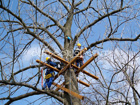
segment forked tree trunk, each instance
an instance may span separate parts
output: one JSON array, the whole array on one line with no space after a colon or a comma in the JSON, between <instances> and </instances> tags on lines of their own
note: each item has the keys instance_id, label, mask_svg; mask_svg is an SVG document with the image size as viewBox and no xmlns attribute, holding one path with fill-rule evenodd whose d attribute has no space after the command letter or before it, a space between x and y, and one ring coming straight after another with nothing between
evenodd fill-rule
<instances>
[{"instance_id":1,"label":"forked tree trunk","mask_svg":"<svg viewBox=\"0 0 140 105\"><path fill-rule=\"evenodd\" d=\"M67 19L67 21L65 25L64 24L65 29L64 36L65 36L64 43L64 52L63 56L65 60L66 59L68 61L70 61L73 57L73 52L74 48L72 40L69 40L66 38L67 36L72 37L71 33L71 29L73 17L74 16L73 12L74 10L75 9L71 8L69 15ZM65 73L64 75L65 81L65 87L70 90L79 94L78 85L77 79L75 73L74 74L74 69L72 68L68 68ZM81 100L77 98L72 96L65 92L64 94L65 98L64 98L66 105L81 105Z\"/></svg>"}]
</instances>

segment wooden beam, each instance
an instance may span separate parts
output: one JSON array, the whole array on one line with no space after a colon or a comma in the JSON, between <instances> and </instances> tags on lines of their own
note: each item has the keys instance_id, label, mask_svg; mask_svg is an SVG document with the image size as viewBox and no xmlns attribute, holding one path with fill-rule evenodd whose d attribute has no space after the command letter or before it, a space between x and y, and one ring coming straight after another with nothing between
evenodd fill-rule
<instances>
[{"instance_id":1,"label":"wooden beam","mask_svg":"<svg viewBox=\"0 0 140 105\"><path fill-rule=\"evenodd\" d=\"M80 80L77 80L78 82L88 87L90 86L90 85Z\"/></svg>"},{"instance_id":2,"label":"wooden beam","mask_svg":"<svg viewBox=\"0 0 140 105\"><path fill-rule=\"evenodd\" d=\"M52 84L66 92L74 96L75 97L76 97L83 100L84 98L84 96L82 96L77 93L70 90L59 85L53 82Z\"/></svg>"},{"instance_id":3,"label":"wooden beam","mask_svg":"<svg viewBox=\"0 0 140 105\"><path fill-rule=\"evenodd\" d=\"M46 66L56 71L57 72L61 71L60 70L46 63L39 60L36 60L36 62ZM87 83L86 83L82 81L79 82L78 80L78 82L86 86L88 86Z\"/></svg>"},{"instance_id":4,"label":"wooden beam","mask_svg":"<svg viewBox=\"0 0 140 105\"><path fill-rule=\"evenodd\" d=\"M78 73L81 71L90 63L99 55L97 53L93 56L85 63L75 72Z\"/></svg>"},{"instance_id":5,"label":"wooden beam","mask_svg":"<svg viewBox=\"0 0 140 105\"><path fill-rule=\"evenodd\" d=\"M87 87L91 86L90 85L82 81L77 79L77 81L83 85L85 85ZM61 87L65 85L65 82L64 82L60 85ZM57 91L61 88L56 88L56 92Z\"/></svg>"},{"instance_id":6,"label":"wooden beam","mask_svg":"<svg viewBox=\"0 0 140 105\"><path fill-rule=\"evenodd\" d=\"M72 63L74 63L74 61L78 59L78 58L83 52L87 50L87 48L85 48L77 54L65 67L59 71L59 72L55 77L54 79L58 78L60 74L61 74L66 70L67 70Z\"/></svg>"},{"instance_id":7,"label":"wooden beam","mask_svg":"<svg viewBox=\"0 0 140 105\"><path fill-rule=\"evenodd\" d=\"M46 50L46 51L43 52L53 57L53 58L57 58L55 59L59 60L64 63L68 64L69 62L62 58ZM92 74L87 72L88 71L82 70L83 73L86 74L91 77L97 80L98 80L98 77ZM80 68L75 65L73 63L72 65L74 68L78 69Z\"/></svg>"},{"instance_id":8,"label":"wooden beam","mask_svg":"<svg viewBox=\"0 0 140 105\"><path fill-rule=\"evenodd\" d=\"M65 82L64 82L60 85L61 87L65 85ZM56 90L57 91L61 88L59 87L57 87Z\"/></svg>"},{"instance_id":9,"label":"wooden beam","mask_svg":"<svg viewBox=\"0 0 140 105\"><path fill-rule=\"evenodd\" d=\"M53 69L54 71L58 72L61 71L56 68L46 63L39 60L36 60L36 62L46 66L49 68Z\"/></svg>"},{"instance_id":10,"label":"wooden beam","mask_svg":"<svg viewBox=\"0 0 140 105\"><path fill-rule=\"evenodd\" d=\"M98 77L84 70L80 71L87 75L97 80L100 79Z\"/></svg>"},{"instance_id":11,"label":"wooden beam","mask_svg":"<svg viewBox=\"0 0 140 105\"><path fill-rule=\"evenodd\" d=\"M57 59L58 60L59 60L64 63L68 64L69 62L62 58L46 50L43 52L51 56L52 57Z\"/></svg>"}]
</instances>

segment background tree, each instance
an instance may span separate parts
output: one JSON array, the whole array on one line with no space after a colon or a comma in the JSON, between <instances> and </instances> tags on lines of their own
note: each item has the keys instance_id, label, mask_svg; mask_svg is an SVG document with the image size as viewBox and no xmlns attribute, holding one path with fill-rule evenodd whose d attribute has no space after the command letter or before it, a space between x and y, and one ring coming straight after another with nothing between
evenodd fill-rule
<instances>
[{"instance_id":1,"label":"background tree","mask_svg":"<svg viewBox=\"0 0 140 105\"><path fill-rule=\"evenodd\" d=\"M2 100L4 104L9 104L25 98L29 103L35 103L39 102L41 104L46 103L47 100L51 99L59 104L63 103L68 105L93 104L113 104L120 103L131 104L134 102L138 105L139 93L135 86L139 83L139 79L136 75L140 66L137 63L139 55L139 42L138 40L140 36L139 27L139 1L135 0L136 1L110 0L111 1L103 0L12 0L0 0L0 56L0 67L1 72L0 83L1 95L0 100ZM93 55L95 51L104 52L108 54L101 56L103 53L99 53L100 57L86 69L100 78L99 81L95 81L81 74L81 78L90 83L90 88L78 86L73 69L67 70L64 75L64 79L66 83L65 87L75 92L80 93L86 97L84 101L82 101L64 92L60 92L52 90L46 90L48 91L41 90L40 81L40 65L35 63L35 58L40 58L40 60L44 60L43 50L46 49L56 54L58 54L69 61L73 58L73 54L74 46L78 41L82 43L83 47L87 47L88 51L86 55L85 59L89 58L89 54ZM120 55L123 50L123 55L117 60L118 55L116 53L117 49ZM121 73L124 78L118 79L115 76ZM37 97L34 101L28 100L29 96ZM132 101L130 101L129 95L133 95L135 98L131 97ZM68 35L71 39L70 43L67 39ZM134 52L131 56L128 52ZM129 46L124 49L125 45ZM109 65L105 66L108 61ZM29 58L33 58L28 61ZM129 63L133 62L133 64Z\"/></svg>"}]
</instances>

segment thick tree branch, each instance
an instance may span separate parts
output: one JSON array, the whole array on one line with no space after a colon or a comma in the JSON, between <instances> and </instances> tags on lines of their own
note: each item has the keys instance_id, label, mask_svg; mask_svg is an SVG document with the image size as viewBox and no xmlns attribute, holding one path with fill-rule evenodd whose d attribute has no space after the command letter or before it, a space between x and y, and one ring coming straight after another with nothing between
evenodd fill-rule
<instances>
[{"instance_id":1,"label":"thick tree branch","mask_svg":"<svg viewBox=\"0 0 140 105\"><path fill-rule=\"evenodd\" d=\"M76 5L75 3L75 7L76 7L83 3L85 0L83 0L79 1Z\"/></svg>"},{"instance_id":2,"label":"thick tree branch","mask_svg":"<svg viewBox=\"0 0 140 105\"><path fill-rule=\"evenodd\" d=\"M93 0L89 0L91 1L87 4L89 5L83 9L80 10L74 13L74 15L75 15L84 11L90 8L90 6Z\"/></svg>"},{"instance_id":3,"label":"thick tree branch","mask_svg":"<svg viewBox=\"0 0 140 105\"><path fill-rule=\"evenodd\" d=\"M10 23L16 23L20 24L21 23L17 21L5 20L0 20L0 22L1 22L5 23L3 22Z\"/></svg>"},{"instance_id":4,"label":"thick tree branch","mask_svg":"<svg viewBox=\"0 0 140 105\"><path fill-rule=\"evenodd\" d=\"M50 49L52 51L56 54L54 49L45 41L43 41L45 40L41 38L38 36L34 34L36 33L34 33L29 30L26 30L28 31L24 33L26 33L33 36L33 37L37 39Z\"/></svg>"},{"instance_id":5,"label":"thick tree branch","mask_svg":"<svg viewBox=\"0 0 140 105\"><path fill-rule=\"evenodd\" d=\"M120 101L113 102L109 102L113 105L118 104L119 103L127 105L131 105L132 104L128 101L124 101L120 100Z\"/></svg>"},{"instance_id":6,"label":"thick tree branch","mask_svg":"<svg viewBox=\"0 0 140 105\"><path fill-rule=\"evenodd\" d=\"M33 89L34 90L40 93L41 94L48 94L50 96L55 98L61 102L63 102L63 99L60 97L63 96L63 93L59 92L60 93L58 94L58 92L56 92L52 90L51 91L49 90L42 90L35 87L31 85L23 83L13 82L4 81L0 80L0 83L9 85L22 86ZM58 95L61 95L59 96L55 96ZM53 92L52 93L52 91L53 91Z\"/></svg>"},{"instance_id":7,"label":"thick tree branch","mask_svg":"<svg viewBox=\"0 0 140 105\"><path fill-rule=\"evenodd\" d=\"M0 59L0 66L1 78L3 81L3 77L4 73L3 75L3 69L2 64Z\"/></svg>"},{"instance_id":8,"label":"thick tree branch","mask_svg":"<svg viewBox=\"0 0 140 105\"><path fill-rule=\"evenodd\" d=\"M8 105L15 101L25 98L30 97L28 96L39 95L43 93L36 91L32 91L34 92L27 93L13 98L8 98L10 97L0 99L1 100L10 100L4 105ZM50 92L53 93L59 96L60 94L61 96L60 92L56 92L56 94L54 91Z\"/></svg>"},{"instance_id":9,"label":"thick tree branch","mask_svg":"<svg viewBox=\"0 0 140 105\"><path fill-rule=\"evenodd\" d=\"M94 43L90 44L87 48L87 50L98 44L109 41L137 41L140 37L140 33L136 38L132 39L134 38L108 38L98 41L97 41Z\"/></svg>"},{"instance_id":10,"label":"thick tree branch","mask_svg":"<svg viewBox=\"0 0 140 105\"><path fill-rule=\"evenodd\" d=\"M36 33L31 32L27 27L26 25L21 18L8 9L4 7L0 7L1 8L3 9L12 15L17 19L20 21L23 26L27 31L28 32L24 32L28 34L29 34L35 38L40 41L45 45L52 51L55 52L55 50L45 41L38 36L34 34Z\"/></svg>"},{"instance_id":11,"label":"thick tree branch","mask_svg":"<svg viewBox=\"0 0 140 105\"><path fill-rule=\"evenodd\" d=\"M45 13L41 10L29 0L27 0L31 3L29 3L25 1L21 1L24 3L30 4L31 5L36 9L42 14L52 20L64 33L65 28L61 25L60 25L58 21L53 18L49 15Z\"/></svg>"},{"instance_id":12,"label":"thick tree branch","mask_svg":"<svg viewBox=\"0 0 140 105\"><path fill-rule=\"evenodd\" d=\"M100 17L90 24L86 26L82 29L81 30L77 35L75 35L73 46L74 46L76 42L82 33L87 29L91 27L103 19L109 16L119 12L129 7L125 7L120 9L119 9L111 12Z\"/></svg>"},{"instance_id":13,"label":"thick tree branch","mask_svg":"<svg viewBox=\"0 0 140 105\"><path fill-rule=\"evenodd\" d=\"M37 68L41 66L42 65L31 65L33 66L29 66L25 68L21 69L14 73L14 75L18 75L17 74L27 70L33 68Z\"/></svg>"},{"instance_id":14,"label":"thick tree branch","mask_svg":"<svg viewBox=\"0 0 140 105\"><path fill-rule=\"evenodd\" d=\"M29 97L30 96L42 94L42 93L35 91L33 92L27 93L13 98L8 98L10 97L5 98L5 100L10 100L4 105L8 105L15 101L25 98Z\"/></svg>"},{"instance_id":15,"label":"thick tree branch","mask_svg":"<svg viewBox=\"0 0 140 105\"><path fill-rule=\"evenodd\" d=\"M63 51L63 48L59 42L54 36L54 35L50 33L47 29L40 27L37 28L40 29L46 32L50 37L51 38L53 39L56 44L57 44L61 51Z\"/></svg>"},{"instance_id":16,"label":"thick tree branch","mask_svg":"<svg viewBox=\"0 0 140 105\"><path fill-rule=\"evenodd\" d=\"M69 13L70 11L67 6L66 6L62 0L58 0L64 7Z\"/></svg>"},{"instance_id":17,"label":"thick tree branch","mask_svg":"<svg viewBox=\"0 0 140 105\"><path fill-rule=\"evenodd\" d=\"M121 0L121 3L120 8L124 7L123 6L123 2L125 1Z\"/></svg>"},{"instance_id":18,"label":"thick tree branch","mask_svg":"<svg viewBox=\"0 0 140 105\"><path fill-rule=\"evenodd\" d=\"M54 36L54 35L49 32L46 28L48 28L50 27L48 26L45 28L41 27L36 27L36 28L32 26L27 26L27 28L38 29L39 29L46 32L50 37L51 38L53 39L56 44L57 44L61 51L63 50L63 47L62 46L59 42ZM18 28L11 31L13 32L20 30L25 28L24 27L20 27L22 28ZM39 32L39 34L40 34L40 33Z\"/></svg>"},{"instance_id":19,"label":"thick tree branch","mask_svg":"<svg viewBox=\"0 0 140 105\"><path fill-rule=\"evenodd\" d=\"M98 10L97 10L93 7L88 7L92 9L101 16L102 16L99 12Z\"/></svg>"}]
</instances>

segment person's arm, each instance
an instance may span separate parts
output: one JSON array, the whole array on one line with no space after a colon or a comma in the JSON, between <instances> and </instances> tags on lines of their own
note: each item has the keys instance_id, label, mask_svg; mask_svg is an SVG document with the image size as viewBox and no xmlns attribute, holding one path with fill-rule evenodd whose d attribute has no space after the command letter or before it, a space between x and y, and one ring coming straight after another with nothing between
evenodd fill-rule
<instances>
[{"instance_id":1,"label":"person's arm","mask_svg":"<svg viewBox=\"0 0 140 105\"><path fill-rule=\"evenodd\" d=\"M74 51L74 56L76 56L80 51L79 47L78 49L77 47Z\"/></svg>"},{"instance_id":2,"label":"person's arm","mask_svg":"<svg viewBox=\"0 0 140 105\"><path fill-rule=\"evenodd\" d=\"M57 66L57 64L56 63L51 61L50 64L52 66Z\"/></svg>"}]
</instances>

